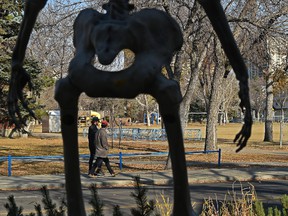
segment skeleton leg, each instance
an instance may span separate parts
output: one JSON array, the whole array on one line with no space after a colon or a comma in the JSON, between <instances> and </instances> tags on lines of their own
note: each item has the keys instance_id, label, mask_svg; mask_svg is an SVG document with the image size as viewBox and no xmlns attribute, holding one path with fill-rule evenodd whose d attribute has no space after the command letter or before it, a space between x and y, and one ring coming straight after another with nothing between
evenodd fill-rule
<instances>
[{"instance_id":1,"label":"skeleton leg","mask_svg":"<svg viewBox=\"0 0 288 216\"><path fill-rule=\"evenodd\" d=\"M171 158L173 174L174 184L174 204L173 215L189 216L196 215L193 210L191 205L187 172L183 138L179 114L179 105L182 99L179 86L177 82L172 80L169 80L160 75L156 79L154 87L151 90L150 94L155 97L159 105L161 115L164 121L166 131L168 139L169 147Z\"/></svg>"},{"instance_id":2,"label":"skeleton leg","mask_svg":"<svg viewBox=\"0 0 288 216\"><path fill-rule=\"evenodd\" d=\"M81 185L80 172L79 163L78 140L77 118L78 114L78 99L81 92L76 89L70 82L69 78L66 78L59 80L56 85L55 94L55 98L60 105L61 113L61 126L64 149L65 178L66 182L66 186L68 209L68 216L84 216L86 215L84 207Z\"/></svg>"},{"instance_id":3,"label":"skeleton leg","mask_svg":"<svg viewBox=\"0 0 288 216\"><path fill-rule=\"evenodd\" d=\"M238 151L245 147L249 138L251 134L252 120L250 101L249 96L248 75L248 71L245 64L240 52L235 41L232 33L229 26L224 12L219 0L198 0L203 7L210 20L213 27L218 36L218 37L227 56L239 82L240 87L239 96L241 101L240 104L242 111L245 111L245 115L244 124L240 132L235 136L234 142L238 141L237 147L239 145Z\"/></svg>"}]
</instances>

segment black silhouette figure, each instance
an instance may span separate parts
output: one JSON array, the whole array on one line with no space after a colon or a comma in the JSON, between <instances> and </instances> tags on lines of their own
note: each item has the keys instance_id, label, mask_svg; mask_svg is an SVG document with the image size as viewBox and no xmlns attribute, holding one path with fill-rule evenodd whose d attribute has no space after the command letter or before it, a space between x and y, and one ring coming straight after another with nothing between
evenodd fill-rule
<instances>
[{"instance_id":1,"label":"black silhouette figure","mask_svg":"<svg viewBox=\"0 0 288 216\"><path fill-rule=\"evenodd\" d=\"M148 93L157 99L166 129L171 157L174 182L174 204L173 215L189 216L195 214L192 209L189 192L183 139L179 115L179 105L182 99L178 83L171 79L173 75L170 65L173 54L181 48L183 41L181 31L176 21L163 11L152 9L145 9L134 13L130 11L135 7L126 0L111 0L102 6L108 13L103 14L91 9L84 9L77 17L74 24L74 45L76 49L76 53L70 64L68 76L58 81L56 85L55 98L61 107L61 125L64 148L65 173L68 209L68 215L82 216L86 215L83 202L80 177L77 132L77 123L78 101L79 95L83 92L92 97L106 97L133 98L141 93ZM245 113L245 123L240 131L236 136L234 142L238 141L238 151L245 147L251 133L252 119L250 109L248 78L247 70L229 27L226 18L219 0L198 0L206 12L222 44L224 50L232 66L240 85L239 96L241 100L240 106ZM26 0L25 12L12 60L12 70L8 101L9 107L9 113L17 128L21 128L24 123L19 112L18 101L34 116L24 100L22 90L27 83L31 87L30 77L23 68L23 62L28 41L39 11L45 6L47 0ZM130 67L124 70L112 73L96 69L91 63L92 59L97 55L100 63L106 65L110 64L119 52L125 48L133 51L135 55L135 61ZM161 74L162 67L166 67L169 72L169 80Z\"/></svg>"}]
</instances>

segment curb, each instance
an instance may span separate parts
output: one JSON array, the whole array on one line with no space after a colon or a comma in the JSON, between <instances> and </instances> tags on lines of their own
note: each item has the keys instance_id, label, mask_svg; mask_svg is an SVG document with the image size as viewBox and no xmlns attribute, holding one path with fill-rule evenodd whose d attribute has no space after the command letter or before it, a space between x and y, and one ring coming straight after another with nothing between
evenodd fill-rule
<instances>
[{"instance_id":1,"label":"curb","mask_svg":"<svg viewBox=\"0 0 288 216\"><path fill-rule=\"evenodd\" d=\"M189 170L188 173L188 181L190 185L195 184L219 182L252 181L279 180L288 180L288 168L284 167L275 167L271 168L263 167L258 167L256 168L226 169L219 169ZM140 182L144 185L173 185L172 171L168 171L166 172L152 172L130 173L120 173L115 177L108 176L92 178L85 175L81 175L81 183L84 188L89 188L91 184L95 184L100 187L130 187L134 185L133 177L140 176ZM1 176L0 183L0 190L37 190L45 185L50 189L57 189L65 187L65 177L62 173L61 175L46 175L24 176Z\"/></svg>"}]
</instances>

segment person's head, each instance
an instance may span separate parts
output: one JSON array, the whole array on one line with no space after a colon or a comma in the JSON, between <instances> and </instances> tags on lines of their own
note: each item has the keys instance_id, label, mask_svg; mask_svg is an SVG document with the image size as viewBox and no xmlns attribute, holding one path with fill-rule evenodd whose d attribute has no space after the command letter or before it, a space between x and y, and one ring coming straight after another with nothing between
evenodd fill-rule
<instances>
[{"instance_id":1,"label":"person's head","mask_svg":"<svg viewBox=\"0 0 288 216\"><path fill-rule=\"evenodd\" d=\"M101 123L101 127L104 128L106 128L107 127L109 123L105 120L104 119Z\"/></svg>"},{"instance_id":2,"label":"person's head","mask_svg":"<svg viewBox=\"0 0 288 216\"><path fill-rule=\"evenodd\" d=\"M99 123L99 121L98 117L93 117L91 121L92 124Z\"/></svg>"}]
</instances>

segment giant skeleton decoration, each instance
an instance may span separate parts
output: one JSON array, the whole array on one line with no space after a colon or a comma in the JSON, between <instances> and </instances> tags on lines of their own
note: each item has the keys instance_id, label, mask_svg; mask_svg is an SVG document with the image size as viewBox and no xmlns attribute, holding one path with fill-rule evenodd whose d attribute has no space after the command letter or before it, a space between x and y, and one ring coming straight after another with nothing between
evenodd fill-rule
<instances>
[{"instance_id":1,"label":"giant skeleton decoration","mask_svg":"<svg viewBox=\"0 0 288 216\"><path fill-rule=\"evenodd\" d=\"M180 29L176 21L164 12L154 9L146 9L133 13L129 13L134 7L125 0L111 0L102 6L108 13L103 14L91 9L84 9L77 17L74 24L74 45L76 49L76 53L70 64L68 76L58 81L56 85L55 98L61 107L61 122L64 151L65 172L68 210L69 216L86 216L82 195L80 176L77 131L77 123L78 101L79 95L83 92L92 97L108 97L133 98L141 93L146 93L155 97L159 105L167 133L174 180L174 206L173 215L179 216L194 215L190 200L182 133L178 111L182 97L180 91L178 83L172 79L173 74L170 65L173 54L181 48L183 41ZM229 27L219 0L198 0L205 10L219 38L239 81L240 89L239 94L241 101L240 105L245 114L245 123L240 131L236 136L234 141L238 141L238 152L245 146L250 135L252 122L250 108L247 70ZM24 17L12 59L12 72L8 99L10 115L18 128L22 128L23 122L19 112L18 101L33 115L23 98L22 90L26 84L31 85L29 76L22 67L28 41L39 11L45 6L47 0L26 0ZM96 69L91 63L96 54L100 63L106 65L111 63L119 52L125 48L133 51L135 55L135 61L129 68L113 73ZM161 74L162 67L166 67L170 80Z\"/></svg>"}]
</instances>

